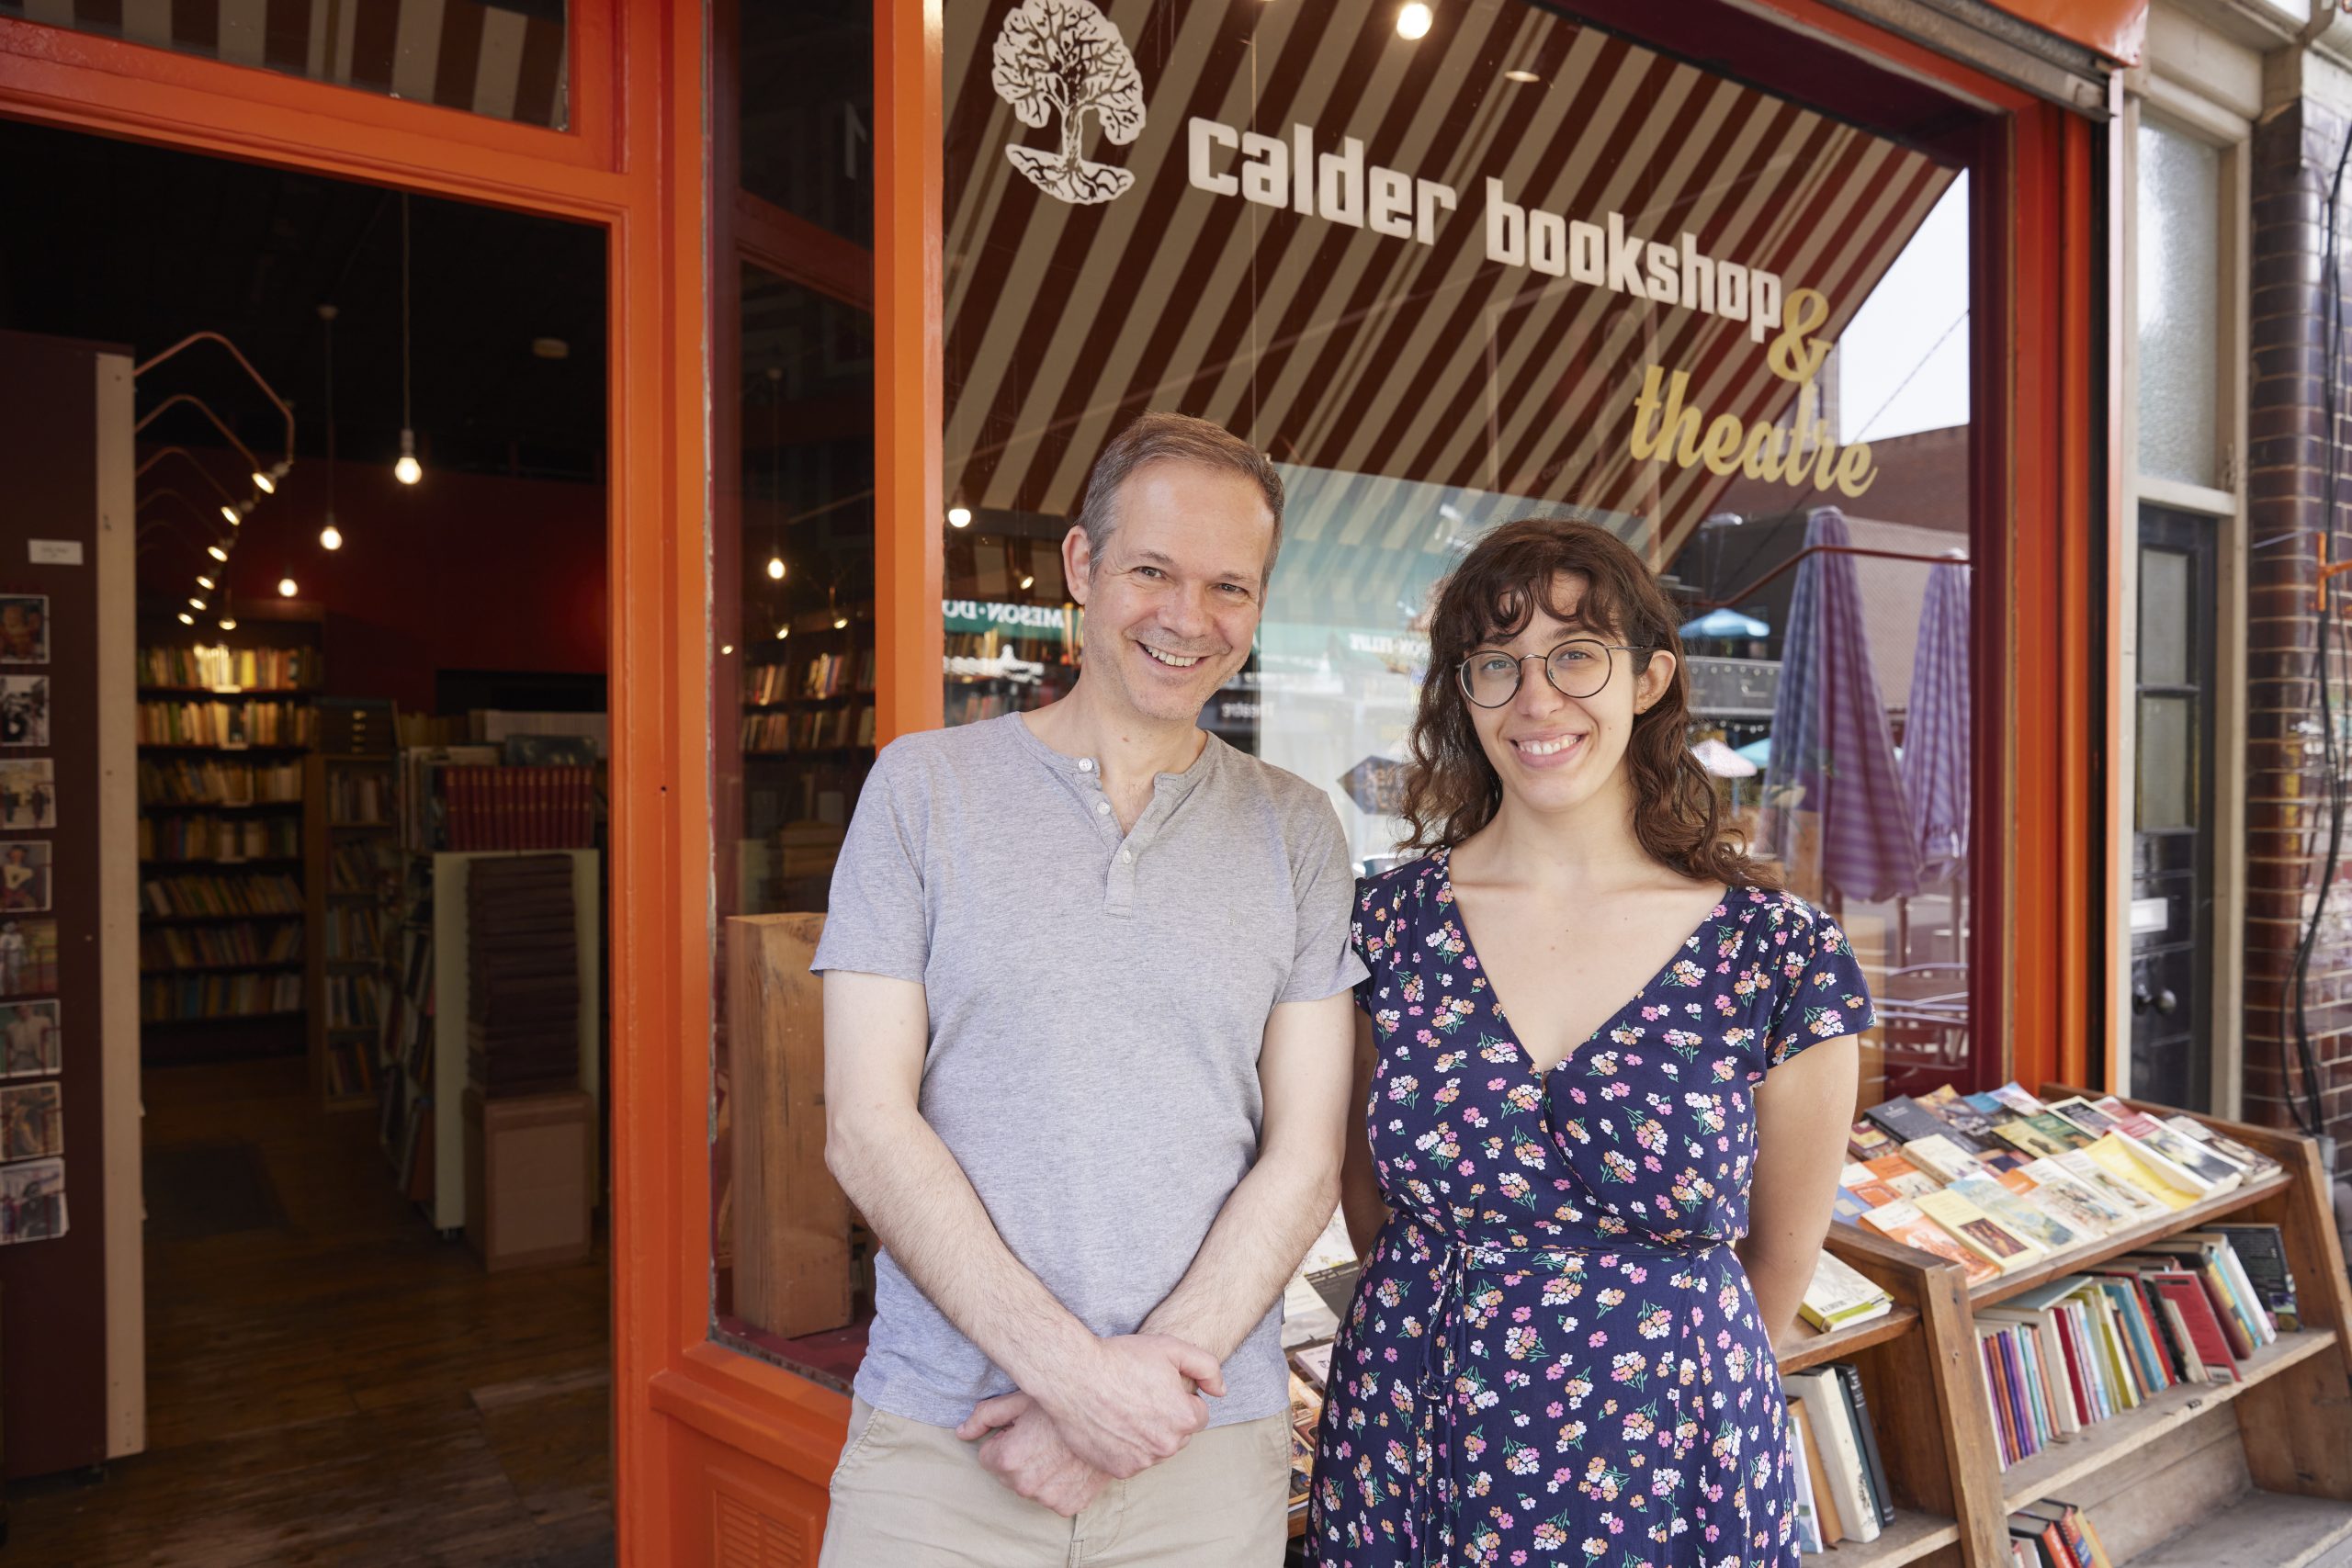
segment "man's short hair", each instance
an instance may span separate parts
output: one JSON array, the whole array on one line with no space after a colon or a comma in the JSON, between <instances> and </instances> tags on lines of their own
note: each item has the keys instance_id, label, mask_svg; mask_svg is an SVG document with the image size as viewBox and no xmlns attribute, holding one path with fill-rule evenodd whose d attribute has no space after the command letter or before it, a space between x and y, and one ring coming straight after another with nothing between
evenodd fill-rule
<instances>
[{"instance_id":1,"label":"man's short hair","mask_svg":"<svg viewBox=\"0 0 2352 1568\"><path fill-rule=\"evenodd\" d=\"M1116 525L1118 498L1125 482L1139 468L1159 461L1182 461L1232 472L1247 478L1258 486L1272 520L1272 534L1263 570L1270 582L1281 542L1284 496L1283 481L1269 457L1214 422L1169 412L1146 412L1113 437L1094 462L1076 523L1084 531L1092 558L1100 559Z\"/></svg>"}]
</instances>

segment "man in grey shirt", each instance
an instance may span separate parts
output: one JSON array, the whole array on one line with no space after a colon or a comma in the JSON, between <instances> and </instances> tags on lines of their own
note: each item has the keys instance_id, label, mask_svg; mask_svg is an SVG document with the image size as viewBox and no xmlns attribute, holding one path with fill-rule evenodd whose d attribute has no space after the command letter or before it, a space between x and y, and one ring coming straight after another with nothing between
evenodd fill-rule
<instances>
[{"instance_id":1,"label":"man in grey shirt","mask_svg":"<svg viewBox=\"0 0 2352 1568\"><path fill-rule=\"evenodd\" d=\"M814 966L824 973L829 1165L885 1247L849 1440L833 1477L823 1568L924 1568L933 1563L1248 1568L1282 1560L1290 1450L1279 1296L1335 1204L1351 1065L1350 989L1364 972L1346 943L1353 886L1344 837L1323 793L1201 730L1201 707L1248 660L1279 540L1283 486L1266 457L1213 423L1148 413L1113 439L1062 548L1071 592L1087 609L1084 672L1069 696L1039 711L898 739L877 758L845 840Z\"/></svg>"}]
</instances>

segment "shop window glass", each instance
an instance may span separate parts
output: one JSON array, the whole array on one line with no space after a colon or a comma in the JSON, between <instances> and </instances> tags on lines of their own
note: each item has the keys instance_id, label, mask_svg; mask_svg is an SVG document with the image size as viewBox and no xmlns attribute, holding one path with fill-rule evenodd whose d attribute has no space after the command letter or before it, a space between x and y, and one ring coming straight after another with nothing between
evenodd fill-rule
<instances>
[{"instance_id":1,"label":"shop window glass","mask_svg":"<svg viewBox=\"0 0 2352 1568\"><path fill-rule=\"evenodd\" d=\"M1020 7L1001 2L949 7L945 40L945 712L951 725L1042 705L1069 688L1081 665L1085 626L1054 571L1091 463L1111 433L1146 408L1214 418L1275 456L1290 491L1284 543L1252 661L1203 716L1206 728L1329 790L1363 870L1396 855L1399 761L1427 654L1424 617L1435 586L1465 547L1504 519L1554 513L1605 523L1666 574L1685 608L1697 747L1729 807L1795 889L1840 915L1866 962L1886 1026L1866 1042L1867 1097L1970 1076L1971 574L1968 196L1962 172L1923 152L1520 0L1437 7L1426 37L1405 39L1390 4L1178 8L1046 0L1079 17L1101 58L1035 84L1002 66Z\"/></svg>"},{"instance_id":2,"label":"shop window glass","mask_svg":"<svg viewBox=\"0 0 2352 1568\"><path fill-rule=\"evenodd\" d=\"M821 1118L812 1076L820 1068L811 1009L783 1005L808 922L826 909L834 857L875 753L873 332L868 311L747 265L738 267L731 381L717 383L713 421L724 421L714 487L712 743L717 924L712 1134L714 1327L724 1340L810 1371L846 1373L832 1335L851 1321L847 1212L823 1175ZM834 1261L834 1311L814 1316L791 1280L812 1246Z\"/></svg>"},{"instance_id":3,"label":"shop window glass","mask_svg":"<svg viewBox=\"0 0 2352 1568\"><path fill-rule=\"evenodd\" d=\"M737 0L739 33L741 186L746 192L862 246L871 244L874 182L872 117L872 0Z\"/></svg>"},{"instance_id":4,"label":"shop window glass","mask_svg":"<svg viewBox=\"0 0 2352 1568\"><path fill-rule=\"evenodd\" d=\"M2219 353L2221 152L2218 149L2152 120L2142 120L2137 143L2137 308L2139 466L2144 473L2210 487L2220 485L2216 389Z\"/></svg>"},{"instance_id":5,"label":"shop window glass","mask_svg":"<svg viewBox=\"0 0 2352 1568\"><path fill-rule=\"evenodd\" d=\"M561 130L568 125L568 31L566 0L379 0L376 2L307 0L188 5L126 0L101 6L82 0L0 0L0 15L83 31L503 119Z\"/></svg>"}]
</instances>

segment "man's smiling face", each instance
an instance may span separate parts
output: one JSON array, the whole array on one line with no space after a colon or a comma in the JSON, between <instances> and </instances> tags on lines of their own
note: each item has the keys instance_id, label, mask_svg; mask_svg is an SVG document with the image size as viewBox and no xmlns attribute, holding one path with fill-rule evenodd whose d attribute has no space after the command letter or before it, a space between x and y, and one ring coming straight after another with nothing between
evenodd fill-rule
<instances>
[{"instance_id":1,"label":"man's smiling face","mask_svg":"<svg viewBox=\"0 0 2352 1568\"><path fill-rule=\"evenodd\" d=\"M1098 558L1088 552L1083 533L1074 528L1064 545L1069 580L1084 589L1086 676L1102 680L1108 695L1154 723L1193 722L1213 694L1228 682L1248 660L1262 609L1265 569L1273 536L1273 521L1259 486L1242 474L1172 458L1148 464L1129 476L1119 492L1116 521Z\"/></svg>"}]
</instances>

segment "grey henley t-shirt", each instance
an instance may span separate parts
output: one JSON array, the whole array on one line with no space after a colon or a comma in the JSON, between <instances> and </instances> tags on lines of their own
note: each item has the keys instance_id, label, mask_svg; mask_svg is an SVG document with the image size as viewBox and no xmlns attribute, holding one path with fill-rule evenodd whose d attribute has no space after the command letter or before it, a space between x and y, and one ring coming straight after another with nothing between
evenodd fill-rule
<instances>
[{"instance_id":1,"label":"grey henley t-shirt","mask_svg":"<svg viewBox=\"0 0 2352 1568\"><path fill-rule=\"evenodd\" d=\"M931 1024L919 1108L966 1172L1007 1247L1096 1336L1130 1334L1182 1278L1223 1204L1258 1155L1261 1111L1257 1063L1271 1009L1347 991L1366 973L1348 944L1353 880L1345 839L1326 795L1212 736L1188 770L1157 775L1150 805L1123 836L1093 759L1061 756L1013 716L908 736L884 749L864 787L831 882L831 910L811 969L864 972L922 984ZM885 1248L876 1264L876 1313L855 1392L878 1410L947 1427L1013 1385L899 1269ZM1279 1300L1224 1367L1228 1393L1211 1402L1213 1425L1256 1419L1287 1408Z\"/></svg>"}]
</instances>

